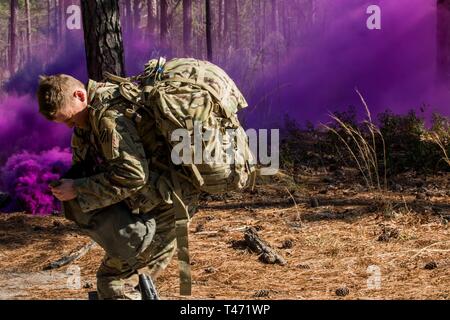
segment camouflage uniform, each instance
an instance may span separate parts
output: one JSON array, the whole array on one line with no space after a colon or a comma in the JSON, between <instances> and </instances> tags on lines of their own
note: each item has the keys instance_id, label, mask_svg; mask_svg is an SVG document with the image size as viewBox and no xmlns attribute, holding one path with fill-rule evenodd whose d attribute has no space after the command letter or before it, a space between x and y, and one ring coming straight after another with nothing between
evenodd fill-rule
<instances>
[{"instance_id":1,"label":"camouflage uniform","mask_svg":"<svg viewBox=\"0 0 450 320\"><path fill-rule=\"evenodd\" d=\"M156 169L151 160L156 158L160 162L170 163L170 155L164 141L155 130L154 120L146 113L138 124L126 115L126 110L131 103L124 99L115 84L90 81L88 87L89 128L83 129L75 128L72 138L73 165L89 159L94 159L93 169L89 176L75 178L75 186L78 197L74 200L63 204L64 212L67 218L73 220L105 250L106 254L97 273L97 288L100 299L124 298L124 280L132 277L139 269L147 267L151 276L156 277L169 263L176 249L176 236L175 231L176 217L174 197L172 191L176 183L181 191L180 195L191 216L194 212L199 193L188 180L182 180L175 183L174 178L167 170Z\"/></svg>"}]
</instances>

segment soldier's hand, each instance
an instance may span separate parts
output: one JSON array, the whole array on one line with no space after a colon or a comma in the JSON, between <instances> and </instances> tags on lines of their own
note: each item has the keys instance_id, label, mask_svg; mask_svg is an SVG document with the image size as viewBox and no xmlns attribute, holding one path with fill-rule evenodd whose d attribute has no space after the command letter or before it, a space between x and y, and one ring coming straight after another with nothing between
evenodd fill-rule
<instances>
[{"instance_id":1,"label":"soldier's hand","mask_svg":"<svg viewBox=\"0 0 450 320\"><path fill-rule=\"evenodd\" d=\"M51 191L56 198L61 201L69 201L74 199L78 196L77 195L74 185L74 181L72 180L68 180L62 179L60 185L55 187L49 186Z\"/></svg>"}]
</instances>

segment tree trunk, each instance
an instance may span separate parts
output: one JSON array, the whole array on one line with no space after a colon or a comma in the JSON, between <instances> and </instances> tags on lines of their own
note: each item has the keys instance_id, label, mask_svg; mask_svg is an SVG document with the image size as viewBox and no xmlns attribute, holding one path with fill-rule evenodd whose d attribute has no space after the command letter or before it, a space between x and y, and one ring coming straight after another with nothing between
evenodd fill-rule
<instances>
[{"instance_id":1,"label":"tree trunk","mask_svg":"<svg viewBox=\"0 0 450 320\"><path fill-rule=\"evenodd\" d=\"M272 22L272 28L273 32L277 33L278 31L278 11L277 0L272 0Z\"/></svg>"},{"instance_id":2,"label":"tree trunk","mask_svg":"<svg viewBox=\"0 0 450 320\"><path fill-rule=\"evenodd\" d=\"M290 44L290 34L291 36L290 29L290 21L289 17L290 15L288 11L287 6L285 2L281 2L280 4L281 8L281 16L279 17L280 21L281 24L282 22L283 30L283 36L285 40L286 44L286 47L289 48Z\"/></svg>"},{"instance_id":3,"label":"tree trunk","mask_svg":"<svg viewBox=\"0 0 450 320\"><path fill-rule=\"evenodd\" d=\"M205 19L204 18L203 1L196 1L192 4L195 4L195 8L194 11L196 15L195 17L195 21L198 21L197 28L196 27L197 32L195 34L195 47L194 45L195 50L195 54L198 58L203 59L204 59L205 52L204 47L205 38L206 38L203 33L203 28L199 27Z\"/></svg>"},{"instance_id":4,"label":"tree trunk","mask_svg":"<svg viewBox=\"0 0 450 320\"><path fill-rule=\"evenodd\" d=\"M125 76L123 53L123 44L118 0L81 0L81 6L82 12L86 54L89 78L98 81L102 80L105 71L121 76Z\"/></svg>"},{"instance_id":5,"label":"tree trunk","mask_svg":"<svg viewBox=\"0 0 450 320\"><path fill-rule=\"evenodd\" d=\"M150 36L155 34L156 25L157 19L157 5L156 0L148 0L147 3L147 26L148 32Z\"/></svg>"},{"instance_id":6,"label":"tree trunk","mask_svg":"<svg viewBox=\"0 0 450 320\"><path fill-rule=\"evenodd\" d=\"M260 34L261 16L260 6L261 2L258 0L252 0L252 10L255 18L254 25L254 38L255 47L258 48L260 44L259 38Z\"/></svg>"},{"instance_id":7,"label":"tree trunk","mask_svg":"<svg viewBox=\"0 0 450 320\"><path fill-rule=\"evenodd\" d=\"M263 36L264 38L267 34L267 3L265 0L263 3ZM265 38L264 39L265 41Z\"/></svg>"},{"instance_id":8,"label":"tree trunk","mask_svg":"<svg viewBox=\"0 0 450 320\"><path fill-rule=\"evenodd\" d=\"M230 0L224 0L224 42L226 43L229 38L230 26L231 9Z\"/></svg>"},{"instance_id":9,"label":"tree trunk","mask_svg":"<svg viewBox=\"0 0 450 320\"><path fill-rule=\"evenodd\" d=\"M66 42L67 38L66 19L66 12L67 8L68 0L60 0L60 6L59 10L60 14L59 26L60 34L60 43L62 47L65 47Z\"/></svg>"},{"instance_id":10,"label":"tree trunk","mask_svg":"<svg viewBox=\"0 0 450 320\"><path fill-rule=\"evenodd\" d=\"M51 42L51 5L52 0L47 0L47 48L50 48Z\"/></svg>"},{"instance_id":11,"label":"tree trunk","mask_svg":"<svg viewBox=\"0 0 450 320\"><path fill-rule=\"evenodd\" d=\"M10 77L15 73L17 65L17 35L18 13L18 0L10 0L10 15L9 50L9 65Z\"/></svg>"},{"instance_id":12,"label":"tree trunk","mask_svg":"<svg viewBox=\"0 0 450 320\"><path fill-rule=\"evenodd\" d=\"M450 0L438 0L437 5L437 63L438 79L441 81L450 82Z\"/></svg>"},{"instance_id":13,"label":"tree trunk","mask_svg":"<svg viewBox=\"0 0 450 320\"><path fill-rule=\"evenodd\" d=\"M133 0L133 29L137 31L138 29L139 31L140 23L140 0Z\"/></svg>"},{"instance_id":14,"label":"tree trunk","mask_svg":"<svg viewBox=\"0 0 450 320\"><path fill-rule=\"evenodd\" d=\"M191 48L192 36L192 0L183 0L183 37L184 53L187 57L188 56L192 54Z\"/></svg>"},{"instance_id":15,"label":"tree trunk","mask_svg":"<svg viewBox=\"0 0 450 320\"><path fill-rule=\"evenodd\" d=\"M54 37L54 44L56 49L59 48L60 40L59 34L60 30L59 25L59 17L60 13L59 6L59 0L54 0L54 18L53 16L54 22L54 31L53 29Z\"/></svg>"},{"instance_id":16,"label":"tree trunk","mask_svg":"<svg viewBox=\"0 0 450 320\"><path fill-rule=\"evenodd\" d=\"M125 0L124 3L125 1L124 7L125 5L125 15L123 20L124 22L124 28L126 33L133 29L132 22L133 21L132 16L132 5L131 1L133 0Z\"/></svg>"},{"instance_id":17,"label":"tree trunk","mask_svg":"<svg viewBox=\"0 0 450 320\"><path fill-rule=\"evenodd\" d=\"M240 36L239 27L240 23L239 12L239 5L238 0L234 0L234 20L235 42L235 47L237 50L240 46Z\"/></svg>"},{"instance_id":18,"label":"tree trunk","mask_svg":"<svg viewBox=\"0 0 450 320\"><path fill-rule=\"evenodd\" d=\"M205 0L205 6L206 26L206 35L207 55L207 59L211 62L213 61L213 57L212 38L212 26L211 5L211 1L209 0Z\"/></svg>"},{"instance_id":19,"label":"tree trunk","mask_svg":"<svg viewBox=\"0 0 450 320\"><path fill-rule=\"evenodd\" d=\"M224 0L219 0L219 4L218 21L218 27L217 38L219 42L220 44L223 38L223 27L224 23L223 18L224 4Z\"/></svg>"},{"instance_id":20,"label":"tree trunk","mask_svg":"<svg viewBox=\"0 0 450 320\"><path fill-rule=\"evenodd\" d=\"M168 5L167 0L160 0L160 40L163 45L166 44L168 33Z\"/></svg>"},{"instance_id":21,"label":"tree trunk","mask_svg":"<svg viewBox=\"0 0 450 320\"><path fill-rule=\"evenodd\" d=\"M27 23L26 34L27 42L26 47L27 45L27 60L30 60L31 58L32 53L31 40L31 23L30 8L30 4L29 0L25 0L26 19Z\"/></svg>"}]
</instances>

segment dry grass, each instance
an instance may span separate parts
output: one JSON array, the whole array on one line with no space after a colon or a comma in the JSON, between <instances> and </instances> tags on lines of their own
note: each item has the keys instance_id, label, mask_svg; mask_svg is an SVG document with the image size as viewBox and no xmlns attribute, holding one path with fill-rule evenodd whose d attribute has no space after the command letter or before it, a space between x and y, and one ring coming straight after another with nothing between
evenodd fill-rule
<instances>
[{"instance_id":1,"label":"dry grass","mask_svg":"<svg viewBox=\"0 0 450 320\"><path fill-rule=\"evenodd\" d=\"M440 134L436 132L430 131L431 132L426 132L422 137L423 140L434 143L436 145L437 145L442 152L443 156L442 160L445 161L450 167L450 160L449 155L447 151L448 145L449 142L444 138L442 138Z\"/></svg>"},{"instance_id":2,"label":"dry grass","mask_svg":"<svg viewBox=\"0 0 450 320\"><path fill-rule=\"evenodd\" d=\"M343 144L348 151L355 162L358 168L361 173L366 184L369 188L381 190L387 190L386 162L386 149L384 137L372 120L371 114L367 104L360 92L356 88L356 91L360 98L362 103L365 107L367 118L364 122L370 134L369 138L358 128L356 128L346 123L336 116L332 114L330 116L350 139L354 143L353 147L350 142L346 140L346 137L335 129L326 125L322 125L328 130L335 134ZM378 159L378 152L382 152L384 169L384 175L382 179L380 176L380 165ZM376 139L377 135L381 139L383 147L381 151L377 151Z\"/></svg>"}]
</instances>

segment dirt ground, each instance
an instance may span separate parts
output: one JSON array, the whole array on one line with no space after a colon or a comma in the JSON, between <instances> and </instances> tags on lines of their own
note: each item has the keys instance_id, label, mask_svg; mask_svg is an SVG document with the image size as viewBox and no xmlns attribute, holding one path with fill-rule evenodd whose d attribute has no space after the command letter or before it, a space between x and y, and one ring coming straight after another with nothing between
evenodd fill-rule
<instances>
[{"instance_id":1,"label":"dirt ground","mask_svg":"<svg viewBox=\"0 0 450 320\"><path fill-rule=\"evenodd\" d=\"M162 299L450 299L450 232L448 223L450 219L450 175L423 178L413 174L398 178L389 192L370 192L350 179L338 178L325 171L300 174L294 179L281 175L264 182L260 180L254 193L231 194L224 198L206 197L190 226L190 242L193 277L193 295L188 298L178 296L179 277L176 258L156 283ZM42 271L47 264L76 251L91 240L77 232L76 226L59 216L39 217L21 213L0 214L0 299L87 299L89 291L95 290L95 273L103 254L102 250L97 246L71 265L51 271ZM265 264L258 259L258 255L243 246L243 227L254 226L260 237L286 259L287 265ZM81 274L81 288L77 288L72 276L78 269ZM336 200L345 200L345 203L329 203Z\"/></svg>"}]
</instances>

